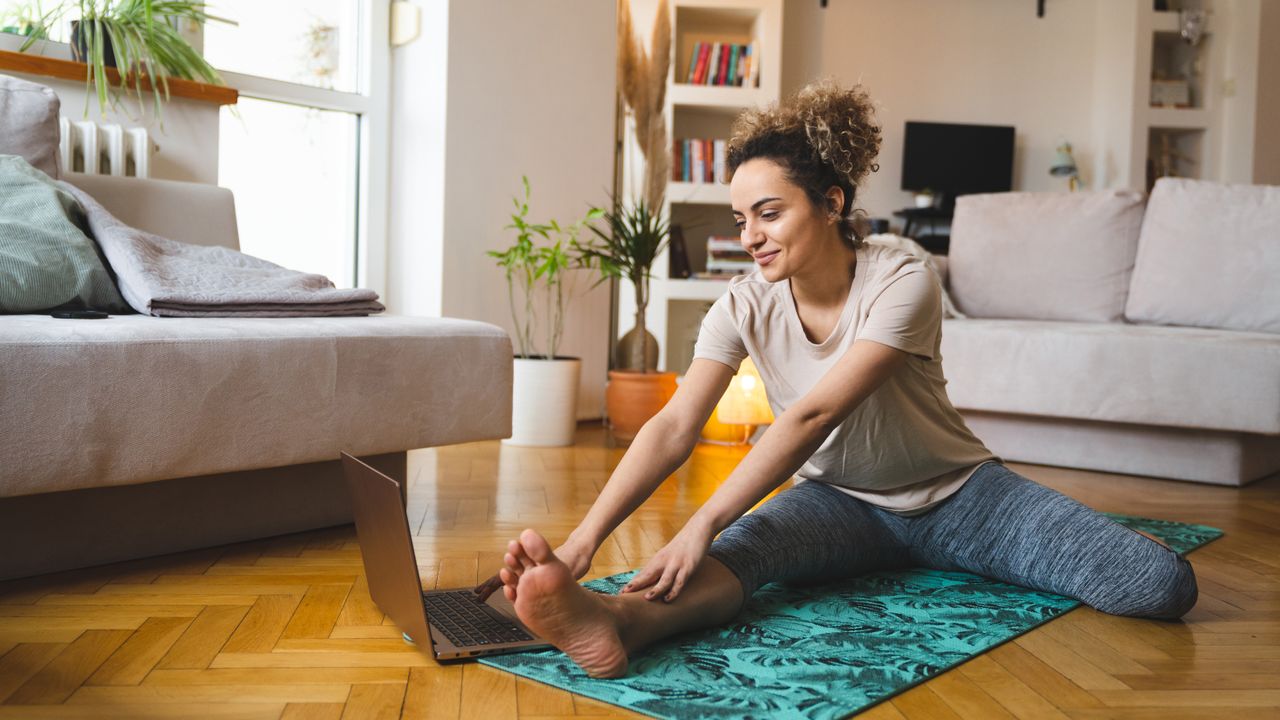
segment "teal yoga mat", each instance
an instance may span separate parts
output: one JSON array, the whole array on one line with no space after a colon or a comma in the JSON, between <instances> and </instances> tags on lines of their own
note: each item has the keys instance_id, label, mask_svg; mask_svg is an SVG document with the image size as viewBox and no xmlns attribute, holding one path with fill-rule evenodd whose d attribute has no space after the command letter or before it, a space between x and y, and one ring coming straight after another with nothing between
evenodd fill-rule
<instances>
[{"instance_id":1,"label":"teal yoga mat","mask_svg":"<svg viewBox=\"0 0 1280 720\"><path fill-rule=\"evenodd\" d=\"M672 638L633 658L627 677L611 680L591 679L558 650L544 650L483 659L484 664L579 694L660 718L838 718L848 716L909 688L1081 605L1076 600L1006 584L968 573L913 569L876 573L825 586L801 589L770 585L759 590L742 614L728 625ZM1173 549L1182 554L1222 536L1222 531L1210 527L1116 515L1112 519L1163 539ZM616 593L632 574L626 573L586 583L591 589Z\"/></svg>"}]
</instances>

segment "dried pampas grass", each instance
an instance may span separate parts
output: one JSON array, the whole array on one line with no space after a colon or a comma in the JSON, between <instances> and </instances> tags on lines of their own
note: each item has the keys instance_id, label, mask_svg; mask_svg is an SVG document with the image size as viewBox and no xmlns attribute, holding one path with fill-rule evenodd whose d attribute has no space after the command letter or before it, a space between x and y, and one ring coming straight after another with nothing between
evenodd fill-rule
<instances>
[{"instance_id":1,"label":"dried pampas grass","mask_svg":"<svg viewBox=\"0 0 1280 720\"><path fill-rule=\"evenodd\" d=\"M663 202L670 165L670 157L664 108L668 75L670 70L672 37L668 0L659 1L648 53L635 35L629 0L618 0L618 37L617 48L619 89L634 119L637 143L645 159L644 188L645 202L652 208L659 208Z\"/></svg>"}]
</instances>

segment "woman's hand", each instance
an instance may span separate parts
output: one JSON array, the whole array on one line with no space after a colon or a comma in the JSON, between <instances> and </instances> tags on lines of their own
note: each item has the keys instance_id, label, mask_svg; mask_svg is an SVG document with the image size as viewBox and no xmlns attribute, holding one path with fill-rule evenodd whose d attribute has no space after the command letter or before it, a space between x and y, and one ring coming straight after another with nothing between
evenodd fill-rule
<instances>
[{"instance_id":1,"label":"woman's hand","mask_svg":"<svg viewBox=\"0 0 1280 720\"><path fill-rule=\"evenodd\" d=\"M650 600L661 599L667 602L675 600L686 583L690 579L705 556L714 535L709 526L692 518L673 539L657 553L643 569L623 588L622 592L637 592L648 588L644 598Z\"/></svg>"}]
</instances>

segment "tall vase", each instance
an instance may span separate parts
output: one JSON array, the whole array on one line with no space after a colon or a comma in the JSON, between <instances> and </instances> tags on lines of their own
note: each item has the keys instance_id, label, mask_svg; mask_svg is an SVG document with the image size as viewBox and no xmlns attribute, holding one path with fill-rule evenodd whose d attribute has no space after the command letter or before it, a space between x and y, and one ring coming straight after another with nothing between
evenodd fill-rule
<instances>
[{"instance_id":1,"label":"tall vase","mask_svg":"<svg viewBox=\"0 0 1280 720\"><path fill-rule=\"evenodd\" d=\"M657 368L659 347L656 338L645 329L641 334L641 328L644 324L644 310L637 310L635 326L620 338L615 353L615 368L621 370L642 372L647 368ZM639 346L643 342L643 356Z\"/></svg>"},{"instance_id":2,"label":"tall vase","mask_svg":"<svg viewBox=\"0 0 1280 720\"><path fill-rule=\"evenodd\" d=\"M560 447L572 445L576 428L577 399L581 362L578 358L533 359L517 357L514 361L513 385L512 436L501 442L508 445L525 446Z\"/></svg>"}]
</instances>

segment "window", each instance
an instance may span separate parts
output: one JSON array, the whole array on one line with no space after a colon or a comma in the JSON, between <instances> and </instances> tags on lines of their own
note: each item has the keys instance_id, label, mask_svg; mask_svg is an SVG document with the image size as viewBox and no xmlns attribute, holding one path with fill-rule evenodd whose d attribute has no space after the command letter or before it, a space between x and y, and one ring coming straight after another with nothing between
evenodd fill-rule
<instances>
[{"instance_id":1,"label":"window","mask_svg":"<svg viewBox=\"0 0 1280 720\"><path fill-rule=\"evenodd\" d=\"M340 287L363 285L385 293L385 189L388 51L385 41L390 0L315 0L306 4L236 0L219 0L210 6L212 14L236 21L236 26L210 22L204 29L204 54L242 96L238 107L223 109L220 125L219 183L235 192L243 251L294 269L327 275Z\"/></svg>"}]
</instances>

